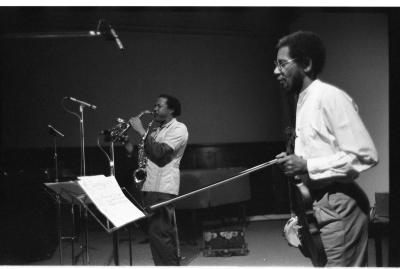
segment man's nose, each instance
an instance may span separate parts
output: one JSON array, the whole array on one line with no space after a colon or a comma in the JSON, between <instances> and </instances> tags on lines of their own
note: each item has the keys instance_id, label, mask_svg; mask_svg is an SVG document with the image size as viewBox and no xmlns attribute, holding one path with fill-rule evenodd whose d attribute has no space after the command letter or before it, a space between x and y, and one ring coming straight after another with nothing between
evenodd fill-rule
<instances>
[{"instance_id":1,"label":"man's nose","mask_svg":"<svg viewBox=\"0 0 400 269\"><path fill-rule=\"evenodd\" d=\"M273 70L274 75L278 75L282 72L281 71L278 66L275 66L274 71Z\"/></svg>"}]
</instances>

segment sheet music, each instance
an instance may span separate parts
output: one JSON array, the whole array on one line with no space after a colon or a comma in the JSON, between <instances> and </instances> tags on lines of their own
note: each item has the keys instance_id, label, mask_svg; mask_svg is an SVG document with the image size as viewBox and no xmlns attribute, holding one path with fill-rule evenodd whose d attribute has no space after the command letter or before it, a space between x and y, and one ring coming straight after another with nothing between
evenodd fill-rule
<instances>
[{"instance_id":1,"label":"sheet music","mask_svg":"<svg viewBox=\"0 0 400 269\"><path fill-rule=\"evenodd\" d=\"M103 175L97 175L93 176L86 176L78 177L78 183L97 207L116 228L141 218L145 216L143 212L138 209L135 205L131 203L123 193L114 176L106 177Z\"/></svg>"}]
</instances>

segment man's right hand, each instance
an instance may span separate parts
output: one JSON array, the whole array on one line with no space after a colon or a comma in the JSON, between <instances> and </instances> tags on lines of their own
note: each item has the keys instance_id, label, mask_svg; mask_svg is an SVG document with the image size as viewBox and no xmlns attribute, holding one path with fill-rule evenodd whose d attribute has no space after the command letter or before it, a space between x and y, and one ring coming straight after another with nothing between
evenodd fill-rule
<instances>
[{"instance_id":1,"label":"man's right hand","mask_svg":"<svg viewBox=\"0 0 400 269\"><path fill-rule=\"evenodd\" d=\"M298 156L294 154L288 155L287 153L283 152L276 156L277 162L277 163L281 168L285 174L285 175L289 176L293 176L306 173L308 172L307 167L307 161L301 157Z\"/></svg>"},{"instance_id":2,"label":"man's right hand","mask_svg":"<svg viewBox=\"0 0 400 269\"><path fill-rule=\"evenodd\" d=\"M287 153L286 152L282 152L274 157L277 159L278 159L278 160L283 158L287 156Z\"/></svg>"},{"instance_id":3,"label":"man's right hand","mask_svg":"<svg viewBox=\"0 0 400 269\"><path fill-rule=\"evenodd\" d=\"M144 135L146 131L143 126L142 122L139 117L133 117L129 119L129 122L133 129L134 130L139 133L140 136L142 137Z\"/></svg>"}]
</instances>

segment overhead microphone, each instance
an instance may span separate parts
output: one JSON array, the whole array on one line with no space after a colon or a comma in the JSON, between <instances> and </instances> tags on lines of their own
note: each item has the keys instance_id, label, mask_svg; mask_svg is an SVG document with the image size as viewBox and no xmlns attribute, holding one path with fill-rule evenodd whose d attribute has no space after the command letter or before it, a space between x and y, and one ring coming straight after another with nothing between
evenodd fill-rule
<instances>
[{"instance_id":1,"label":"overhead microphone","mask_svg":"<svg viewBox=\"0 0 400 269\"><path fill-rule=\"evenodd\" d=\"M119 37L115 30L112 28L111 24L108 24L108 25L110 32L110 33L112 37L115 41L117 45L120 50L124 50L124 47L120 39L119 38Z\"/></svg>"},{"instance_id":2,"label":"overhead microphone","mask_svg":"<svg viewBox=\"0 0 400 269\"><path fill-rule=\"evenodd\" d=\"M72 101L76 102L83 106L89 107L89 108L94 110L98 107L97 106L90 104L84 101L79 100L73 97L68 97L66 98Z\"/></svg>"},{"instance_id":3,"label":"overhead microphone","mask_svg":"<svg viewBox=\"0 0 400 269\"><path fill-rule=\"evenodd\" d=\"M64 137L64 134L59 131L51 125L49 124L48 123L49 133L54 136L56 135L60 135L58 136Z\"/></svg>"}]
</instances>

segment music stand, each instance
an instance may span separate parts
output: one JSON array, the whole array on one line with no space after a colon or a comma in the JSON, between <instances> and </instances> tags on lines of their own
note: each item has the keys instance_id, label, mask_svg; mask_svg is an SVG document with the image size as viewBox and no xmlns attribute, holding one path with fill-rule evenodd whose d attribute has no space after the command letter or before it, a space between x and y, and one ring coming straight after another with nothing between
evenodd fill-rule
<instances>
[{"instance_id":1,"label":"music stand","mask_svg":"<svg viewBox=\"0 0 400 269\"><path fill-rule=\"evenodd\" d=\"M147 216L143 208L139 209L132 202L132 196L125 190L131 198L129 200L117 183L114 176L109 177L101 176L93 176L79 177L79 181L74 181L54 183L45 183L45 185L69 203L73 204L77 204L83 207L85 212L89 212L98 223L109 233L113 233L133 222ZM119 265L118 254L118 236L114 237L114 257L116 265ZM132 265L131 242L131 234L129 234L130 244L129 248L131 265ZM129 210L124 212L119 212L122 205ZM99 190L99 186L104 188L105 189ZM99 193L101 197L99 201ZM94 205L94 207L89 206Z\"/></svg>"},{"instance_id":2,"label":"music stand","mask_svg":"<svg viewBox=\"0 0 400 269\"><path fill-rule=\"evenodd\" d=\"M75 251L74 242L76 238L75 231L75 206L79 206L81 209L81 202L75 197L81 197L86 200L86 203L91 203L90 199L85 198L85 193L75 181L68 181L64 182L57 182L43 183L52 192L50 192L45 189L48 194L56 201L58 208L58 226L59 236L60 260L60 264L62 264L62 240L71 240L71 255L72 265L76 264L78 258L82 253L78 255L75 255ZM72 227L71 236L66 236L68 237L61 236L61 223L60 218L61 204L71 205L71 209ZM88 248L87 244L82 248L88 253ZM85 221L85 233L87 233L87 224Z\"/></svg>"}]
</instances>

